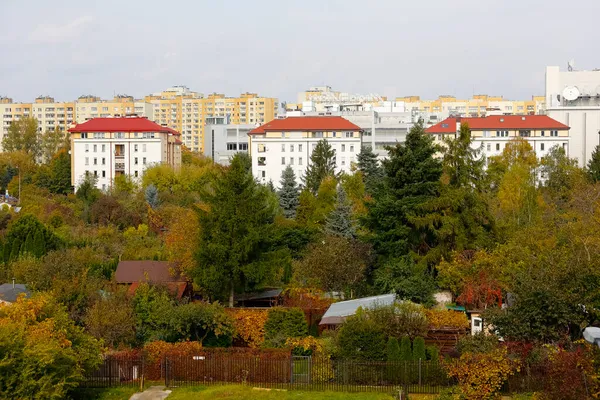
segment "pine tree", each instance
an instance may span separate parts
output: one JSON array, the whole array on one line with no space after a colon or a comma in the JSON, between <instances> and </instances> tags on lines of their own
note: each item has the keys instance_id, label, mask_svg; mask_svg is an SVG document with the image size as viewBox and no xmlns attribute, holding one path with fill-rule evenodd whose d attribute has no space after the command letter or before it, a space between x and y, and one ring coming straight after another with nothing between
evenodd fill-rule
<instances>
[{"instance_id":1,"label":"pine tree","mask_svg":"<svg viewBox=\"0 0 600 400\"><path fill-rule=\"evenodd\" d=\"M335 209L331 212L327 218L325 228L327 233L349 239L354 238L355 232L352 222L351 206L347 198L346 193L341 184L339 184L337 188L337 197Z\"/></svg>"},{"instance_id":2,"label":"pine tree","mask_svg":"<svg viewBox=\"0 0 600 400\"><path fill-rule=\"evenodd\" d=\"M280 184L280 189L278 193L279 197L279 203L285 217L292 219L296 217L296 213L299 203L299 189L293 169L288 165L282 173Z\"/></svg>"},{"instance_id":3,"label":"pine tree","mask_svg":"<svg viewBox=\"0 0 600 400\"><path fill-rule=\"evenodd\" d=\"M25 252L29 254L30 255L34 255L33 237L32 236L31 231L28 235L27 233L26 239L24 245Z\"/></svg>"},{"instance_id":4,"label":"pine tree","mask_svg":"<svg viewBox=\"0 0 600 400\"><path fill-rule=\"evenodd\" d=\"M381 166L377 158L377 156L372 150L370 146L363 146L357 157L357 165L360 172L362 173L366 192L372 194L377 187L381 182L384 174Z\"/></svg>"},{"instance_id":5,"label":"pine tree","mask_svg":"<svg viewBox=\"0 0 600 400\"><path fill-rule=\"evenodd\" d=\"M416 337L413 342L413 360L417 361L421 360L425 361L426 359L425 340L421 337Z\"/></svg>"},{"instance_id":6,"label":"pine tree","mask_svg":"<svg viewBox=\"0 0 600 400\"><path fill-rule=\"evenodd\" d=\"M46 254L46 244L45 242L43 233L40 231L36 231L33 241L33 253L37 258L41 257Z\"/></svg>"},{"instance_id":7,"label":"pine tree","mask_svg":"<svg viewBox=\"0 0 600 400\"><path fill-rule=\"evenodd\" d=\"M589 178L594 182L600 181L600 145L597 145L592 154L591 158L587 166Z\"/></svg>"},{"instance_id":8,"label":"pine tree","mask_svg":"<svg viewBox=\"0 0 600 400\"><path fill-rule=\"evenodd\" d=\"M412 356L411 343L410 338L407 336L403 336L401 340L400 347L400 359L403 361L410 361L412 360Z\"/></svg>"},{"instance_id":9,"label":"pine tree","mask_svg":"<svg viewBox=\"0 0 600 400\"><path fill-rule=\"evenodd\" d=\"M147 186L147 187L144 194L145 195L145 199L148 204L152 209L156 209L159 205L158 190L153 184L151 184Z\"/></svg>"},{"instance_id":10,"label":"pine tree","mask_svg":"<svg viewBox=\"0 0 600 400\"><path fill-rule=\"evenodd\" d=\"M318 142L310 157L310 162L307 168L306 173L303 179L304 183L304 186L314 194L318 192L319 187L324 178L328 176L335 176L335 152L326 139L323 139Z\"/></svg>"}]
</instances>

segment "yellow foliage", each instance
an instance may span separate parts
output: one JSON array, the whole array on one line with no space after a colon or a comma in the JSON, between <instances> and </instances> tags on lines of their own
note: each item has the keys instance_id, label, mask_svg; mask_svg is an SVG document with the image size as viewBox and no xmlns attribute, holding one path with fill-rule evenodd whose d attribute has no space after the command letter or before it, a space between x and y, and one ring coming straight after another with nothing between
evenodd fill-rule
<instances>
[{"instance_id":1,"label":"yellow foliage","mask_svg":"<svg viewBox=\"0 0 600 400\"><path fill-rule=\"evenodd\" d=\"M437 329L445 327L456 328L468 328L470 325L467 317L464 312L459 312L450 310L428 309L425 312L429 325L430 326Z\"/></svg>"},{"instance_id":2,"label":"yellow foliage","mask_svg":"<svg viewBox=\"0 0 600 400\"><path fill-rule=\"evenodd\" d=\"M261 309L227 309L228 314L233 318L235 331L234 338L238 338L244 341L250 348L258 348L263 343L265 333L264 326L268 316L268 311Z\"/></svg>"},{"instance_id":3,"label":"yellow foliage","mask_svg":"<svg viewBox=\"0 0 600 400\"><path fill-rule=\"evenodd\" d=\"M288 338L286 341L286 346L292 350L294 349L301 348L305 351L312 351L312 357L318 361L314 363L311 369L311 378L313 382L326 382L330 380L334 377L333 368L329 354L325 354L324 347L320 340L310 336L300 338Z\"/></svg>"}]
</instances>

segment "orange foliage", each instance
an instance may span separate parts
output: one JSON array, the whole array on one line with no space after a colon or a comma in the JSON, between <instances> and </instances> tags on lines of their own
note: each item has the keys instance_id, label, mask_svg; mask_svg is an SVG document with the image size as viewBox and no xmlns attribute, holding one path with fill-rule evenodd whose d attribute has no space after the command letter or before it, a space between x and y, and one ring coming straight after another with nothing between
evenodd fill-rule
<instances>
[{"instance_id":1,"label":"orange foliage","mask_svg":"<svg viewBox=\"0 0 600 400\"><path fill-rule=\"evenodd\" d=\"M199 227L197 216L193 210L189 209L182 209L175 214L169 226L168 231L165 236L165 240L168 256L168 260L181 272L185 272L191 270L195 265L194 254L195 246L191 245L190 240L193 241L197 234Z\"/></svg>"},{"instance_id":2,"label":"orange foliage","mask_svg":"<svg viewBox=\"0 0 600 400\"><path fill-rule=\"evenodd\" d=\"M148 224L150 228L155 234L159 235L162 233L164 226L164 222L163 224L162 218L158 212L153 209L149 206L147 207L148 211L148 217L147 215L148 220Z\"/></svg>"},{"instance_id":3,"label":"orange foliage","mask_svg":"<svg viewBox=\"0 0 600 400\"><path fill-rule=\"evenodd\" d=\"M264 326L268 316L268 310L260 309L227 309L227 313L233 318L235 331L234 337L243 341L248 347L257 348L263 343L265 334L264 330Z\"/></svg>"},{"instance_id":4,"label":"orange foliage","mask_svg":"<svg viewBox=\"0 0 600 400\"><path fill-rule=\"evenodd\" d=\"M462 292L456 300L458 304L464 305L470 308L479 309L485 309L492 305L496 305L500 308L502 305L502 291L497 281L492 278L484 271L480 271L476 276L466 279Z\"/></svg>"},{"instance_id":5,"label":"orange foliage","mask_svg":"<svg viewBox=\"0 0 600 400\"><path fill-rule=\"evenodd\" d=\"M333 303L333 299L325 297L324 293L321 289L294 287L286 289L283 293L283 307L296 307L304 309L325 310Z\"/></svg>"},{"instance_id":6,"label":"orange foliage","mask_svg":"<svg viewBox=\"0 0 600 400\"><path fill-rule=\"evenodd\" d=\"M431 309L427 309L425 312L429 326L435 329L448 328L457 328L462 329L470 327L467 316L463 312L459 312L450 310Z\"/></svg>"}]
</instances>

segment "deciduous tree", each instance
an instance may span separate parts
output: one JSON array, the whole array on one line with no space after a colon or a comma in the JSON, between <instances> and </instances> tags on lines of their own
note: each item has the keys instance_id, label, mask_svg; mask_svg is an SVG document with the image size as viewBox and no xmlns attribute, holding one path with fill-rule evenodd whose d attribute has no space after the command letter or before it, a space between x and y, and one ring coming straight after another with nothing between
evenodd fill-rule
<instances>
[{"instance_id":1,"label":"deciduous tree","mask_svg":"<svg viewBox=\"0 0 600 400\"><path fill-rule=\"evenodd\" d=\"M7 133L2 140L2 148L4 152L8 152L23 151L32 156L35 161L41 154L41 141L38 132L38 125L37 120L33 117L23 117L11 123Z\"/></svg>"}]
</instances>

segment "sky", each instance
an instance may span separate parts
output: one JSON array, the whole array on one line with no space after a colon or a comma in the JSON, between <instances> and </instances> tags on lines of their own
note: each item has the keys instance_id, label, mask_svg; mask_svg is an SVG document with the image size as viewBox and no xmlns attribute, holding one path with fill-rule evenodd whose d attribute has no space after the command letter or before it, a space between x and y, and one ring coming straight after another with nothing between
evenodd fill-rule
<instances>
[{"instance_id":1,"label":"sky","mask_svg":"<svg viewBox=\"0 0 600 400\"><path fill-rule=\"evenodd\" d=\"M128 94L138 98L174 85L183 85L205 94L216 92L232 96L248 91L294 103L298 93L312 86L329 85L335 90L363 94L374 93L392 98L407 95L435 98L439 95L453 95L464 98L477 94L501 95L509 99L529 99L533 95L543 95L545 67L553 64L564 68L572 58L577 69L600 68L600 0L416 0L304 0L300 1L242 0L0 0L0 95L27 102L40 95L51 95L58 101L73 100L86 93L111 99L114 94Z\"/></svg>"}]
</instances>

